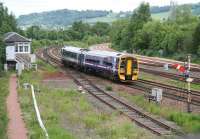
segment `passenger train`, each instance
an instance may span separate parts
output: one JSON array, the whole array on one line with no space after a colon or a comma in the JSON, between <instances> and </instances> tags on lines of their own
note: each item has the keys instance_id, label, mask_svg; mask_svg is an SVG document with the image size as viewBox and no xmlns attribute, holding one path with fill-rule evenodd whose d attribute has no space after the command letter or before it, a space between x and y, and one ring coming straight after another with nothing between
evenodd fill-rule
<instances>
[{"instance_id":1,"label":"passenger train","mask_svg":"<svg viewBox=\"0 0 200 139\"><path fill-rule=\"evenodd\" d=\"M91 72L100 75L102 75L113 80L128 81L133 81L138 79L139 68L138 67L138 59L132 55L124 53L96 50L92 50L74 47L72 46L66 46L61 49L62 61L62 63L67 66L71 66L75 68L78 68L85 71L86 72Z\"/></svg>"}]
</instances>

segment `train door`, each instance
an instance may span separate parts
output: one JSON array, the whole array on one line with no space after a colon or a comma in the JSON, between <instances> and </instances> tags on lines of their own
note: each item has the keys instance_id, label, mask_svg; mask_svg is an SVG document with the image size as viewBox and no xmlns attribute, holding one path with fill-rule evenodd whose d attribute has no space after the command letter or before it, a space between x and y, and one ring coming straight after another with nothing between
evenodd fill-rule
<instances>
[{"instance_id":1,"label":"train door","mask_svg":"<svg viewBox=\"0 0 200 139\"><path fill-rule=\"evenodd\" d=\"M133 59L132 70L133 68L133 80L137 80L138 78L138 72L139 74L138 67L138 61L135 57L135 59Z\"/></svg>"},{"instance_id":2,"label":"train door","mask_svg":"<svg viewBox=\"0 0 200 139\"><path fill-rule=\"evenodd\" d=\"M133 59L131 58L121 58L120 62L119 71L119 76L121 80L132 80L133 70Z\"/></svg>"},{"instance_id":3,"label":"train door","mask_svg":"<svg viewBox=\"0 0 200 139\"><path fill-rule=\"evenodd\" d=\"M119 62L119 66L118 71L119 69L118 73L119 71L119 76L120 80L125 80L125 76L126 68L125 70L126 64L125 58L121 58Z\"/></svg>"},{"instance_id":4,"label":"train door","mask_svg":"<svg viewBox=\"0 0 200 139\"><path fill-rule=\"evenodd\" d=\"M126 75L127 77L130 76L132 77L132 59L130 58L129 57L126 61Z\"/></svg>"},{"instance_id":5,"label":"train door","mask_svg":"<svg viewBox=\"0 0 200 139\"><path fill-rule=\"evenodd\" d=\"M78 59L78 63L82 69L83 66L84 58L85 57L83 53L82 53L80 54L79 54Z\"/></svg>"},{"instance_id":6,"label":"train door","mask_svg":"<svg viewBox=\"0 0 200 139\"><path fill-rule=\"evenodd\" d=\"M126 70L125 79L128 80L132 80L133 69L132 65L133 67L133 62L132 58L126 58Z\"/></svg>"}]
</instances>

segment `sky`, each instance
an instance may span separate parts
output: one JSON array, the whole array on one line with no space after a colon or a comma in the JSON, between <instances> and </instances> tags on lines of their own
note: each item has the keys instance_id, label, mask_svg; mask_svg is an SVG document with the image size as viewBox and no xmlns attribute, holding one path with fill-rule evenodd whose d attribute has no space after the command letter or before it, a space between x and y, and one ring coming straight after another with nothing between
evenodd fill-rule
<instances>
[{"instance_id":1,"label":"sky","mask_svg":"<svg viewBox=\"0 0 200 139\"><path fill-rule=\"evenodd\" d=\"M3 2L5 6L7 6L10 12L14 13L17 16L32 13L46 11L62 9L84 10L88 9L93 10L113 10L114 12L125 11L132 11L139 6L141 2L146 1L144 2L149 2L151 6L158 6L169 5L171 0L0 0L0 2ZM190 3L196 3L200 2L200 0L177 0L175 1L179 4Z\"/></svg>"}]
</instances>

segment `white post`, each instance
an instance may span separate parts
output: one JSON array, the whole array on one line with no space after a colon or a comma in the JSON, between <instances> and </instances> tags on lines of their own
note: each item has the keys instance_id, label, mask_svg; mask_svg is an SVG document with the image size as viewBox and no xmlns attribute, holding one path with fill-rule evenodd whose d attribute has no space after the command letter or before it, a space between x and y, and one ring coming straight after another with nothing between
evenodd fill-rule
<instances>
[{"instance_id":1,"label":"white post","mask_svg":"<svg viewBox=\"0 0 200 139\"><path fill-rule=\"evenodd\" d=\"M6 71L8 71L8 67L7 64L4 64L4 71L8 72Z\"/></svg>"},{"instance_id":2,"label":"white post","mask_svg":"<svg viewBox=\"0 0 200 139\"><path fill-rule=\"evenodd\" d=\"M19 77L22 73L22 64L18 62L17 65L17 74Z\"/></svg>"}]
</instances>

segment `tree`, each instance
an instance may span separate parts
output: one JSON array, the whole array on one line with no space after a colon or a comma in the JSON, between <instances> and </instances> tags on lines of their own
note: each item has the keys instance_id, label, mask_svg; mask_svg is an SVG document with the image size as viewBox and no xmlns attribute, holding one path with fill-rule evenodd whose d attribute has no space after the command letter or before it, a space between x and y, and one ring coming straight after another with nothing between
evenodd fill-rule
<instances>
[{"instance_id":1,"label":"tree","mask_svg":"<svg viewBox=\"0 0 200 139\"><path fill-rule=\"evenodd\" d=\"M92 29L92 33L96 34L97 36L101 36L108 35L110 31L110 25L107 23L102 22L98 22L93 25L91 31Z\"/></svg>"},{"instance_id":2,"label":"tree","mask_svg":"<svg viewBox=\"0 0 200 139\"><path fill-rule=\"evenodd\" d=\"M198 48L200 45L200 21L199 23L195 29L194 33L193 34L193 45L191 51L191 52L195 54L196 53L197 53Z\"/></svg>"},{"instance_id":3,"label":"tree","mask_svg":"<svg viewBox=\"0 0 200 139\"><path fill-rule=\"evenodd\" d=\"M71 33L72 31L74 35L73 36L74 38L73 39L77 40L81 40L85 37L84 36L89 34L90 32L90 28L89 24L85 23L84 23L81 21L77 22L74 22L71 29Z\"/></svg>"},{"instance_id":4,"label":"tree","mask_svg":"<svg viewBox=\"0 0 200 139\"><path fill-rule=\"evenodd\" d=\"M126 30L129 23L129 20L125 19L121 20L118 20L112 23L110 34L110 36L112 43L112 47L114 47L119 50L121 50L126 49L123 47L127 45L123 44L122 39L124 42L125 38L122 38L127 36L123 33L128 31L126 31Z\"/></svg>"},{"instance_id":5,"label":"tree","mask_svg":"<svg viewBox=\"0 0 200 139\"><path fill-rule=\"evenodd\" d=\"M197 21L197 17L196 17L192 15L192 11L191 6L187 5L183 5L176 8L177 9L176 12L176 21L175 19L176 23L183 25L181 24L187 24L192 23Z\"/></svg>"},{"instance_id":6,"label":"tree","mask_svg":"<svg viewBox=\"0 0 200 139\"><path fill-rule=\"evenodd\" d=\"M124 40L122 38L122 41L126 46L123 47L128 48L127 50L131 52L132 52L133 49L136 49L137 52L137 50L133 44L135 43L133 41L136 39L133 37L136 37L138 30L142 29L143 25L149 21L151 20L151 16L149 3L142 3L136 11L135 10L131 18L128 26L126 30L126 32L124 32L124 35L126 36L123 36Z\"/></svg>"},{"instance_id":7,"label":"tree","mask_svg":"<svg viewBox=\"0 0 200 139\"><path fill-rule=\"evenodd\" d=\"M0 71L1 71L3 67L3 63L5 62L5 44L3 42L3 37L4 33L6 33L12 31L18 32L16 31L18 31L17 26L16 19L15 21L15 16L13 14L9 14L8 11L8 10L0 1Z\"/></svg>"}]
</instances>

